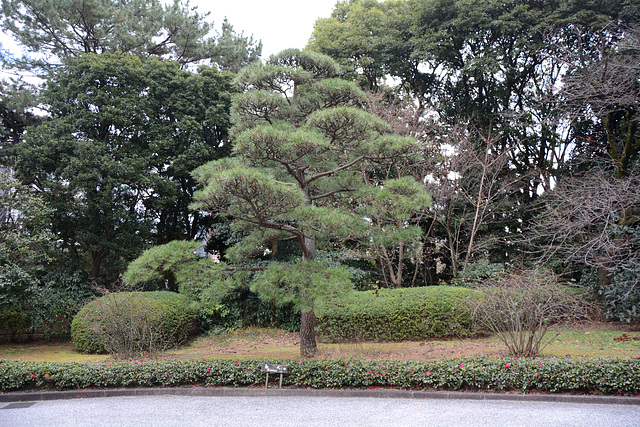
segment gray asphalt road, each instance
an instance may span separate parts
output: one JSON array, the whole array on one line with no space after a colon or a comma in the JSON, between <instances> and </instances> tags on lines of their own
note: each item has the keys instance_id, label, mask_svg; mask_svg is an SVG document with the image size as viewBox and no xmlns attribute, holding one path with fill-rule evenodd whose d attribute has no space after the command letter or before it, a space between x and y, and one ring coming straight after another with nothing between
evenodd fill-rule
<instances>
[{"instance_id":1,"label":"gray asphalt road","mask_svg":"<svg viewBox=\"0 0 640 427\"><path fill-rule=\"evenodd\" d=\"M633 405L537 402L422 399L401 399L371 398L249 396L223 397L191 396L136 396L6 403L0 403L0 426L49 426L307 426L557 426L634 426L640 426L640 406Z\"/></svg>"}]
</instances>

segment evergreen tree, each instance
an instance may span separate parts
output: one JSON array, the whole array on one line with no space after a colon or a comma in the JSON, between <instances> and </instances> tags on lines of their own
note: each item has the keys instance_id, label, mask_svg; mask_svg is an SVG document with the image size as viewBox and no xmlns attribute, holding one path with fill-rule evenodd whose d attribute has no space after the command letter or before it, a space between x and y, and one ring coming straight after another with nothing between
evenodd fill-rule
<instances>
[{"instance_id":1,"label":"evergreen tree","mask_svg":"<svg viewBox=\"0 0 640 427\"><path fill-rule=\"evenodd\" d=\"M108 287L117 280L127 262L136 257L149 244L193 237L203 228L203 216L189 212L188 204L196 186L189 172L198 166L228 153L227 133L232 90L230 76L208 67L201 68L197 75L180 69L178 63L152 58L142 61L131 54L88 54L69 60L48 82L43 97L52 116L43 125L30 129L24 141L17 146L16 168L25 181L32 183L55 210L51 227L62 250L86 268L93 279Z\"/></svg>"},{"instance_id":2,"label":"evergreen tree","mask_svg":"<svg viewBox=\"0 0 640 427\"><path fill-rule=\"evenodd\" d=\"M301 311L301 356L312 356L316 351L314 310L317 304L329 295L340 295L349 284L344 269L329 266L319 255L334 249L338 242L351 237L361 237L367 233L368 222L356 209L358 196L368 185L381 189L377 171L390 169L416 154L416 139L388 134L389 125L358 107L365 99L364 93L354 84L334 77L340 72L337 64L325 55L291 49L271 57L265 64L250 65L239 72L236 81L243 93L234 100L234 157L208 163L193 172L204 188L197 192L193 206L201 211L214 213L233 219L233 227L245 231L246 237L227 252L226 257L232 263L244 262L249 256L262 256L270 247L271 242L291 239L297 242L300 250L297 262L271 264L254 282L253 289L264 297L281 303L294 301Z\"/></svg>"}]
</instances>

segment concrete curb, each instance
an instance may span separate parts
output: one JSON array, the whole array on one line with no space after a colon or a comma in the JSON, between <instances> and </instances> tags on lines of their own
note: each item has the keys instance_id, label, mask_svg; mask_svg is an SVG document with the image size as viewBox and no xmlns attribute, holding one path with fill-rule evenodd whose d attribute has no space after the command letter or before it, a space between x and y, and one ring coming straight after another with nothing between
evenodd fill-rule
<instances>
[{"instance_id":1,"label":"concrete curb","mask_svg":"<svg viewBox=\"0 0 640 427\"><path fill-rule=\"evenodd\" d=\"M518 394L471 392L434 392L399 390L341 390L309 389L271 389L237 388L212 388L195 387L191 388L151 388L129 389L99 389L85 390L34 392L12 392L0 395L0 402L11 402L57 400L131 396L270 396L277 397L298 396L321 397L391 398L418 399L457 399L480 400L504 400L511 401L603 404L640 405L640 397L607 396L597 395Z\"/></svg>"}]
</instances>

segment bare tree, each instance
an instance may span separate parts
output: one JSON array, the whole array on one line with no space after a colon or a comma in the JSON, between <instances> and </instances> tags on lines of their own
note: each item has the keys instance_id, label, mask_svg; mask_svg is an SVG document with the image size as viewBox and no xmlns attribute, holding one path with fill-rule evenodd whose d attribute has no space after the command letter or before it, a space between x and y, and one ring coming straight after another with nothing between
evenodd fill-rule
<instances>
[{"instance_id":1,"label":"bare tree","mask_svg":"<svg viewBox=\"0 0 640 427\"><path fill-rule=\"evenodd\" d=\"M437 113L426 111L410 99L398 99L387 93L371 95L368 107L369 111L384 119L392 126L394 132L415 138L421 143L422 151L420 160L398 166L397 174L411 174L415 179L425 183L428 193L432 196L433 204L429 212L425 211L420 219L428 228L420 251L415 256L415 260L424 257L428 239L444 246L450 259L454 276L465 272L474 255L498 243L498 239L480 239L481 230L491 222L499 222L510 216L501 214L507 211L513 211L511 196L520 189L526 180L535 176L533 172L528 175L515 175L509 165L515 149L502 147L502 136L490 130L486 133L461 122L451 126L440 122ZM441 241L433 235L436 226L446 233L445 241ZM414 271L414 279L417 272L417 267Z\"/></svg>"},{"instance_id":2,"label":"bare tree","mask_svg":"<svg viewBox=\"0 0 640 427\"><path fill-rule=\"evenodd\" d=\"M624 264L632 255L640 264L640 251L630 251L629 241L614 231L620 228L637 224L640 220L640 199L639 195L640 177L636 171L631 170L627 176L619 179L613 177L608 169L599 165L585 172L563 180L546 197L545 210L535 223L535 237L545 242L541 245L545 250L545 263L552 256L560 255L563 259L576 261L592 267L609 269L614 266Z\"/></svg>"},{"instance_id":3,"label":"bare tree","mask_svg":"<svg viewBox=\"0 0 640 427\"><path fill-rule=\"evenodd\" d=\"M569 262L574 262L597 269L599 278L599 287L601 292L610 292L612 285L623 286L625 290L615 297L614 303L627 301L640 291L640 275L637 270L640 265L640 252L637 247L640 239L640 195L640 175L636 169L630 168L625 176L618 178L611 171L618 168L613 159L610 164L597 164L587 171L560 181L554 190L547 195L542 213L534 224L531 235L544 255L539 262L544 263L554 258ZM619 283L611 283L615 272Z\"/></svg>"},{"instance_id":4,"label":"bare tree","mask_svg":"<svg viewBox=\"0 0 640 427\"><path fill-rule=\"evenodd\" d=\"M462 125L458 125L448 130L443 139L443 146L447 152L443 161L426 182L428 190L432 196L434 204L433 212L434 218L446 231L447 237L445 244L450 254L454 276L465 272L474 254L496 243L496 239L483 241L479 239L480 230L491 221L500 221L509 197L520 188L518 184L527 177L512 175L508 167L510 150L499 152L496 146L500 137L490 133L486 134Z\"/></svg>"},{"instance_id":5,"label":"bare tree","mask_svg":"<svg viewBox=\"0 0 640 427\"><path fill-rule=\"evenodd\" d=\"M536 357L562 331L562 327L574 322L586 319L590 310L590 305L572 295L559 285L558 277L549 271L539 270L531 270L522 272L506 273L480 285L485 297L474 301L474 321L482 328L493 332L508 349L511 355L523 357ZM554 334L548 335L553 330Z\"/></svg>"},{"instance_id":6,"label":"bare tree","mask_svg":"<svg viewBox=\"0 0 640 427\"><path fill-rule=\"evenodd\" d=\"M575 52L566 52L569 73L564 80L563 97L569 108L579 112L587 119L598 121L604 132L609 153L615 165L616 177L621 178L627 174L630 165L640 152L640 134L638 125L640 121L640 86L638 82L640 75L640 30L636 29L625 30L621 29L612 30L604 29L600 34L599 50L586 57L580 49Z\"/></svg>"}]
</instances>

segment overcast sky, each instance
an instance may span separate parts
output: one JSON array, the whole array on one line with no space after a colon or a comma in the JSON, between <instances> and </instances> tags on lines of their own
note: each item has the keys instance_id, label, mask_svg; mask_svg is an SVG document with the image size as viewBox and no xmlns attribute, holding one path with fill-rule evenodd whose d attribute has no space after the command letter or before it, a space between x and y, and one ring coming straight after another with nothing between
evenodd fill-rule
<instances>
[{"instance_id":1,"label":"overcast sky","mask_svg":"<svg viewBox=\"0 0 640 427\"><path fill-rule=\"evenodd\" d=\"M311 1L291 0L191 0L190 5L197 6L200 13L211 12L209 19L214 21L214 25L219 31L222 21L226 17L237 33L244 32L245 36L253 35L254 39L261 39L263 43L263 58L287 48L303 48L311 35L315 21L319 18L329 17L335 5L338 0L315 0Z\"/></svg>"},{"instance_id":2,"label":"overcast sky","mask_svg":"<svg viewBox=\"0 0 640 427\"><path fill-rule=\"evenodd\" d=\"M199 13L211 12L208 21L213 21L216 30L220 30L222 21L226 17L233 26L237 33L244 32L245 36L253 35L255 40L263 40L263 58L287 48L304 48L312 32L316 19L329 16L338 0L314 0L309 2L297 0L190 0L190 6L197 6ZM0 39L4 49L9 49L15 56L21 56L14 43L7 35L1 34Z\"/></svg>"}]
</instances>

